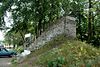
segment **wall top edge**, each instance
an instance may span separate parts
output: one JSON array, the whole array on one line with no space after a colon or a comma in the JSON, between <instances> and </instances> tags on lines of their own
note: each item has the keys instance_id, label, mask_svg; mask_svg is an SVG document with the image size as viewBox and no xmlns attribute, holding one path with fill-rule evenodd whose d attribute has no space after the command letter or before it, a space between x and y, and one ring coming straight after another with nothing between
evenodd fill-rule
<instances>
[{"instance_id":1,"label":"wall top edge","mask_svg":"<svg viewBox=\"0 0 100 67\"><path fill-rule=\"evenodd\" d=\"M66 16L66 19L73 20L71 21L76 21L76 18L70 16Z\"/></svg>"}]
</instances>

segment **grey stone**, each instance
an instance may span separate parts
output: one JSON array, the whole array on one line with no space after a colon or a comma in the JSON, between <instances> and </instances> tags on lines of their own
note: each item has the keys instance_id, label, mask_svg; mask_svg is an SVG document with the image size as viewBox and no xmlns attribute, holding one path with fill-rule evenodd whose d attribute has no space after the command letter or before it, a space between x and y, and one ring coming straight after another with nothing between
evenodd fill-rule
<instances>
[{"instance_id":1,"label":"grey stone","mask_svg":"<svg viewBox=\"0 0 100 67\"><path fill-rule=\"evenodd\" d=\"M34 41L32 44L33 45L31 45L27 48L32 51L34 51L34 50L39 48L45 45L45 43L49 42L50 41L55 37L61 34L65 34L67 36L65 37L70 37L75 38L76 36L76 25L75 18L68 16L64 17L63 17L59 19L56 21L54 22L58 22L57 23L51 26L48 30L49 31L45 31L36 39Z\"/></svg>"}]
</instances>

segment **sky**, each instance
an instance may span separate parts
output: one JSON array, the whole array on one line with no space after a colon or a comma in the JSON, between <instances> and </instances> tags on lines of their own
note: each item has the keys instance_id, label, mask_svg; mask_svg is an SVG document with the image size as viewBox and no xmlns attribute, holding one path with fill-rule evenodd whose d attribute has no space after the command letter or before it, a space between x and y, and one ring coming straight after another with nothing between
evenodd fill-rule
<instances>
[{"instance_id":1,"label":"sky","mask_svg":"<svg viewBox=\"0 0 100 67\"><path fill-rule=\"evenodd\" d=\"M1 30L0 32L0 41L3 40L4 40L4 34Z\"/></svg>"},{"instance_id":2,"label":"sky","mask_svg":"<svg viewBox=\"0 0 100 67\"><path fill-rule=\"evenodd\" d=\"M11 18L11 13L10 12L6 12L7 15L4 17L4 21L6 22L6 26L8 27L12 27L10 26L13 22ZM4 31L0 31L0 41L3 41L4 39L4 33L5 35Z\"/></svg>"}]
</instances>

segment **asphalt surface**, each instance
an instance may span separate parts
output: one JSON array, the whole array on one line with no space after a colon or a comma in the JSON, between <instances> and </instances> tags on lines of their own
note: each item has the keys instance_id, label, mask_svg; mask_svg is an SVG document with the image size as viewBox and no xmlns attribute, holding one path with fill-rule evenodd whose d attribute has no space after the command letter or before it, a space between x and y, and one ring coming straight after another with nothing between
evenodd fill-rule
<instances>
[{"instance_id":1,"label":"asphalt surface","mask_svg":"<svg viewBox=\"0 0 100 67\"><path fill-rule=\"evenodd\" d=\"M0 67L11 67L11 58L0 58Z\"/></svg>"}]
</instances>

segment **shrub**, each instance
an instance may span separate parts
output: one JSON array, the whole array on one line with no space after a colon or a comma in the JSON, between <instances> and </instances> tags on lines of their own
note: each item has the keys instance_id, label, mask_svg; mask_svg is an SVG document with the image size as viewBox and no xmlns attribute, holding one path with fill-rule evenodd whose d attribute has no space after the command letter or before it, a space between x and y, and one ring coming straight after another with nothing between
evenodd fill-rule
<instances>
[{"instance_id":1,"label":"shrub","mask_svg":"<svg viewBox=\"0 0 100 67\"><path fill-rule=\"evenodd\" d=\"M22 53L24 50L25 49L21 46L19 46L19 47L15 49L18 53Z\"/></svg>"},{"instance_id":2,"label":"shrub","mask_svg":"<svg viewBox=\"0 0 100 67\"><path fill-rule=\"evenodd\" d=\"M48 67L62 67L63 66L65 62L65 58L63 57L59 57L51 61L48 61Z\"/></svg>"}]
</instances>

